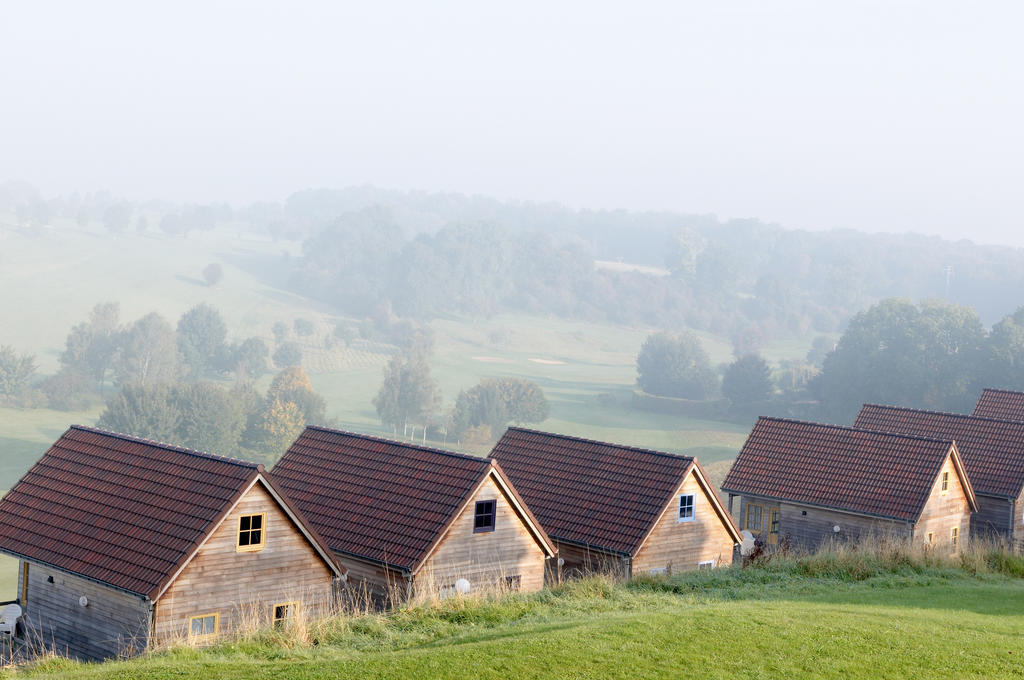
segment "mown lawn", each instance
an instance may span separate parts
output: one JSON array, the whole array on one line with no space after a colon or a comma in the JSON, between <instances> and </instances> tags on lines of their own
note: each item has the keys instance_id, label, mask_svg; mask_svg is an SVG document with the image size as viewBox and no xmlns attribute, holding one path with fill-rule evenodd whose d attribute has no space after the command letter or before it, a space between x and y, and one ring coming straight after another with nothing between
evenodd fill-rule
<instances>
[{"instance_id":1,"label":"mown lawn","mask_svg":"<svg viewBox=\"0 0 1024 680\"><path fill-rule=\"evenodd\" d=\"M858 582L723 571L713 577L689 576L682 593L665 592L656 585L613 586L603 582L585 582L551 593L514 597L495 603L443 603L394 614L343 620L310 634L320 636L318 646L290 644L272 636L229 644L210 650L183 649L128 662L88 665L54 662L16 674L37 678L321 678L875 678L1020 677L1024 653L1024 581L995 576L976 578L956 572L880 576Z\"/></svg>"}]
</instances>

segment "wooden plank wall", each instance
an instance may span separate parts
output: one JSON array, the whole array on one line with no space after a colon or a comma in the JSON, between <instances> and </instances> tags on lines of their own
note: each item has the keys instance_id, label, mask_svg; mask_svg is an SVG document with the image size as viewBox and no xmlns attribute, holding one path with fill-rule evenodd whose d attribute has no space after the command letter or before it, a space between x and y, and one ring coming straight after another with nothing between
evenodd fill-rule
<instances>
[{"instance_id":1,"label":"wooden plank wall","mask_svg":"<svg viewBox=\"0 0 1024 680\"><path fill-rule=\"evenodd\" d=\"M563 578L575 578L591 573L599 573L625 577L629 576L629 560L620 555L608 553L571 544L561 542L555 541L558 551L558 557L564 561L561 570Z\"/></svg>"},{"instance_id":2,"label":"wooden plank wall","mask_svg":"<svg viewBox=\"0 0 1024 680\"><path fill-rule=\"evenodd\" d=\"M273 604L300 600L304 612L313 616L329 607L332 600L332 572L297 528L262 486L258 484L249 490L156 604L155 619L155 635L158 643L186 636L190 616L219 612L221 633L271 622ZM236 552L237 532L240 515L267 512L266 547L257 552Z\"/></svg>"},{"instance_id":3,"label":"wooden plank wall","mask_svg":"<svg viewBox=\"0 0 1024 680\"><path fill-rule=\"evenodd\" d=\"M25 637L30 645L41 645L60 654L88 660L97 660L136 653L145 649L149 631L149 605L142 598L37 564L29 564L28 599L22 620L25 627ZM84 595L89 603L84 607L79 603Z\"/></svg>"},{"instance_id":4,"label":"wooden plank wall","mask_svg":"<svg viewBox=\"0 0 1024 680\"><path fill-rule=\"evenodd\" d=\"M362 604L367 597L375 605L391 605L406 599L406 580L402 573L372 562L361 560L348 555L336 553L337 560L347 571L347 579L341 597L352 598L355 604Z\"/></svg>"},{"instance_id":5,"label":"wooden plank wall","mask_svg":"<svg viewBox=\"0 0 1024 680\"><path fill-rule=\"evenodd\" d=\"M639 575L662 569L669 573L698 569L698 562L713 560L716 566L729 566L732 562L734 540L691 470L669 501L665 511L640 550L632 559L632 574ZM680 494L694 494L694 521L678 522L678 504Z\"/></svg>"},{"instance_id":6,"label":"wooden plank wall","mask_svg":"<svg viewBox=\"0 0 1024 680\"><path fill-rule=\"evenodd\" d=\"M971 515L970 530L972 536L982 538L986 537L1007 538L1018 528L1014 524L1012 516L1012 503L1009 499L986 496L978 494L976 498L979 508L978 512Z\"/></svg>"},{"instance_id":7,"label":"wooden plank wall","mask_svg":"<svg viewBox=\"0 0 1024 680\"><path fill-rule=\"evenodd\" d=\"M1018 550L1024 550L1024 492L1022 492L1010 510L1010 523L1012 527L1012 534L1014 543Z\"/></svg>"},{"instance_id":8,"label":"wooden plank wall","mask_svg":"<svg viewBox=\"0 0 1024 680\"><path fill-rule=\"evenodd\" d=\"M435 590L452 584L456 579L465 578L476 588L490 588L501 584L506 576L519 576L521 591L536 591L544 586L545 557L544 552L492 477L488 477L475 496L451 526L439 546L415 576L414 587ZM497 499L496 519L494 532L473 533L475 501Z\"/></svg>"},{"instance_id":9,"label":"wooden plank wall","mask_svg":"<svg viewBox=\"0 0 1024 680\"><path fill-rule=\"evenodd\" d=\"M891 535L901 537L911 537L911 528L907 523L839 512L821 508L816 508L783 503L780 506L780 541L788 540L793 547L814 551L823 545L833 542L842 542L855 541L872 536ZM840 528L839 532L834 531L835 526Z\"/></svg>"},{"instance_id":10,"label":"wooden plank wall","mask_svg":"<svg viewBox=\"0 0 1024 680\"><path fill-rule=\"evenodd\" d=\"M951 529L957 526L959 530L958 549L963 546L969 537L971 518L970 508L961 482L950 457L946 461L933 485L928 499L914 530L914 541L925 541L928 532L934 533L934 546L936 550L951 551ZM949 489L944 494L941 490L942 472L949 472Z\"/></svg>"}]
</instances>

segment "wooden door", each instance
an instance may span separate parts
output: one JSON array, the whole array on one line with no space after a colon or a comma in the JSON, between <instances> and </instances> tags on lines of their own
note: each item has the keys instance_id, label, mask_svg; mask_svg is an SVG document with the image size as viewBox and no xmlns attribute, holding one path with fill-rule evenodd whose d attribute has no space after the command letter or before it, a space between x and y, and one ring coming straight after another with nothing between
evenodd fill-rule
<instances>
[{"instance_id":1,"label":"wooden door","mask_svg":"<svg viewBox=\"0 0 1024 680\"><path fill-rule=\"evenodd\" d=\"M777 545L779 538L779 508L770 508L768 514L768 526L767 543L771 545Z\"/></svg>"}]
</instances>

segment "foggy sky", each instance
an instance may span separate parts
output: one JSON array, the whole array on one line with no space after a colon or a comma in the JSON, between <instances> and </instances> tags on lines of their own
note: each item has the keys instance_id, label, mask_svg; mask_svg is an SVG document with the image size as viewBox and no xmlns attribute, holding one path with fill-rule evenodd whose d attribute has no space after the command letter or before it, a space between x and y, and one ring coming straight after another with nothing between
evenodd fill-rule
<instances>
[{"instance_id":1,"label":"foggy sky","mask_svg":"<svg viewBox=\"0 0 1024 680\"><path fill-rule=\"evenodd\" d=\"M0 2L0 179L26 179L49 195L105 189L127 198L243 202L280 199L301 188L372 184L388 188L457 191L505 198L563 202L574 207L654 209L759 218L792 227L921 232L1024 245L1024 131L1024 46L1020 3L958 2L599 2L292 2L56 3Z\"/></svg>"}]
</instances>

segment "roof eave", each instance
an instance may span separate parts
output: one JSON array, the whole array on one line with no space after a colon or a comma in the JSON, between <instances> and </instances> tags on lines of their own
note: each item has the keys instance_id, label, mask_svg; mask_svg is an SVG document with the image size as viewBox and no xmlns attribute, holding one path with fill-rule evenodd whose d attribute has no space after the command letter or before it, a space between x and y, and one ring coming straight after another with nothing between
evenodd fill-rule
<instances>
[{"instance_id":1,"label":"roof eave","mask_svg":"<svg viewBox=\"0 0 1024 680\"><path fill-rule=\"evenodd\" d=\"M134 596L147 601L151 599L148 594L122 587L113 584L42 560L25 555L0 547L0 553L7 555L14 558L61 572L99 585L108 588Z\"/></svg>"}]
</instances>

